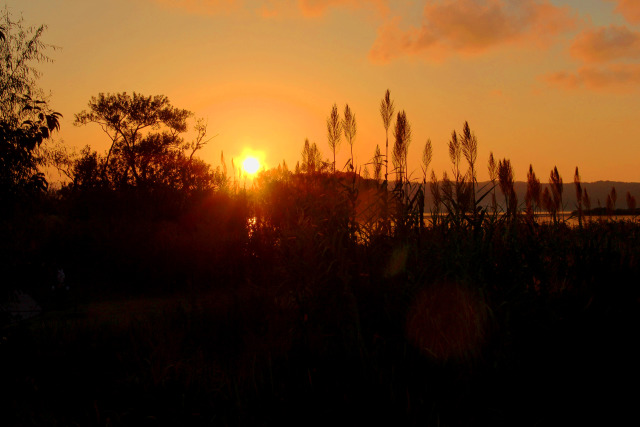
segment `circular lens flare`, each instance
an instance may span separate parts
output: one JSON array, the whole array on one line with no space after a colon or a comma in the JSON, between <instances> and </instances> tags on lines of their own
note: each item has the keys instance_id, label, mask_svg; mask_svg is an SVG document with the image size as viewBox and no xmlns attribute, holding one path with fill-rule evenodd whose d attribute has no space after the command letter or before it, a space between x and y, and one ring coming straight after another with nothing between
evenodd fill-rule
<instances>
[{"instance_id":1,"label":"circular lens flare","mask_svg":"<svg viewBox=\"0 0 640 427\"><path fill-rule=\"evenodd\" d=\"M260 167L260 163L258 159L254 157L247 157L243 162L243 168L246 173L250 174L254 174L258 171Z\"/></svg>"}]
</instances>

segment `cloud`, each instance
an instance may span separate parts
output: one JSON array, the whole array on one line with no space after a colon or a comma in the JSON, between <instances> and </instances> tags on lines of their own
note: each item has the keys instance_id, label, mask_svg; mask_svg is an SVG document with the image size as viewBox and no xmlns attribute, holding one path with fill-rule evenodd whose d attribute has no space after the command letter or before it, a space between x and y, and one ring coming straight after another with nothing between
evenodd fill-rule
<instances>
[{"instance_id":1,"label":"cloud","mask_svg":"<svg viewBox=\"0 0 640 427\"><path fill-rule=\"evenodd\" d=\"M605 27L588 28L577 35L570 47L571 55L582 63L576 71L562 71L549 74L542 78L550 84L567 89L585 88L590 90L611 91L634 90L638 88L640 81L640 32L631 30L625 26L610 25Z\"/></svg>"},{"instance_id":2,"label":"cloud","mask_svg":"<svg viewBox=\"0 0 640 427\"><path fill-rule=\"evenodd\" d=\"M191 13L202 14L216 14L240 11L255 11L259 15L265 18L286 17L294 17L317 18L323 16L331 9L349 9L353 10L366 9L372 10L381 15L385 15L388 11L388 0L147 0L169 7L182 9Z\"/></svg>"},{"instance_id":3,"label":"cloud","mask_svg":"<svg viewBox=\"0 0 640 427\"><path fill-rule=\"evenodd\" d=\"M623 15L624 18L630 23L636 24L640 22L640 1L636 0L607 0L617 3L615 11Z\"/></svg>"},{"instance_id":4,"label":"cloud","mask_svg":"<svg viewBox=\"0 0 640 427\"><path fill-rule=\"evenodd\" d=\"M624 26L612 26L585 30L576 37L571 47L571 52L573 56L586 62L602 63L620 59L640 59L640 32L633 31Z\"/></svg>"},{"instance_id":5,"label":"cloud","mask_svg":"<svg viewBox=\"0 0 640 427\"><path fill-rule=\"evenodd\" d=\"M330 8L346 8L353 9L372 8L381 13L386 12L388 8L386 0L298 0L298 6L303 15L307 17L317 17L323 15Z\"/></svg>"},{"instance_id":6,"label":"cloud","mask_svg":"<svg viewBox=\"0 0 640 427\"><path fill-rule=\"evenodd\" d=\"M421 28L411 27L405 30L400 28L401 18L397 17L388 21L378 29L378 36L370 52L370 58L377 62L386 62L398 56L411 55L419 55L429 59L441 59L453 54L478 54L508 44L522 43L528 45L538 45L548 43L553 37L575 27L576 19L567 7L558 7L545 0L434 0L427 1L423 10L422 24Z\"/></svg>"},{"instance_id":7,"label":"cloud","mask_svg":"<svg viewBox=\"0 0 640 427\"><path fill-rule=\"evenodd\" d=\"M234 11L243 6L243 0L149 0L166 7L182 9L190 13L203 14L215 14L226 13Z\"/></svg>"},{"instance_id":8,"label":"cloud","mask_svg":"<svg viewBox=\"0 0 640 427\"><path fill-rule=\"evenodd\" d=\"M562 71L544 76L544 80L553 85L568 89L577 89L583 87L588 89L608 91L626 91L630 87L637 87L640 83L640 64L611 64L599 67L591 66L584 66L580 68L574 73Z\"/></svg>"},{"instance_id":9,"label":"cloud","mask_svg":"<svg viewBox=\"0 0 640 427\"><path fill-rule=\"evenodd\" d=\"M371 10L383 17L388 11L388 0L260 0L260 5L257 9L259 15L265 18L297 18L301 16L310 19L322 17L332 9Z\"/></svg>"}]
</instances>

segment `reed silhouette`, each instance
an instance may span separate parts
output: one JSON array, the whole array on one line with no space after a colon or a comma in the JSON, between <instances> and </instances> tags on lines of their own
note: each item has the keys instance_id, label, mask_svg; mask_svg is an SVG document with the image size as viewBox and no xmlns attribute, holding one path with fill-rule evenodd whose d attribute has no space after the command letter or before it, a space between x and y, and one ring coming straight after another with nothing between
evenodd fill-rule
<instances>
[{"instance_id":1,"label":"reed silhouette","mask_svg":"<svg viewBox=\"0 0 640 427\"><path fill-rule=\"evenodd\" d=\"M350 170L353 171L355 170L354 158L353 153L353 145L356 137L357 131L357 125L355 115L351 110L348 104L346 104L344 112L344 117L342 121L342 129L344 133L346 139L350 147L351 152L350 163Z\"/></svg>"},{"instance_id":2,"label":"reed silhouette","mask_svg":"<svg viewBox=\"0 0 640 427\"><path fill-rule=\"evenodd\" d=\"M390 92L391 91L387 90L381 102L380 108L380 112L383 123L385 130L386 135L385 152L385 156L384 160L385 164L385 181L388 181L388 172L389 146L388 131L391 124L391 120L395 111L394 103L390 97Z\"/></svg>"},{"instance_id":3,"label":"reed silhouette","mask_svg":"<svg viewBox=\"0 0 640 427\"><path fill-rule=\"evenodd\" d=\"M215 181L201 187L145 185L144 151L134 152L139 160L123 157L120 166L127 171L127 185L98 185L103 157L88 147L72 170L73 182L10 218L0 217L0 259L9 281L19 280L44 310L41 316L3 329L1 374L12 395L6 404L7 424L137 424L157 419L170 424L313 424L337 419L376 423L436 425L537 425L597 418L613 421L619 404L630 401L620 378L639 380L635 366L640 353L632 341L639 318L640 231L633 188L617 187L626 198L629 217L616 221L611 183L605 183L612 216L586 221L592 210L587 187L576 169L574 179L578 227L562 215L563 201L573 203L556 167L548 184L541 184L530 164L526 183L516 181L511 160L488 158L489 181L478 181L478 139L466 121L461 132L454 131L441 154L429 139L421 149L421 175L412 181L407 158L412 129L403 110L392 124L395 184L388 187L385 155L377 145L372 162L373 178L366 179L368 164L336 170L334 161L323 161L318 146L306 139L294 171L285 163L258 173L249 189L230 184L237 176L233 159L230 177L222 151ZM41 265L53 265L61 262L76 302L74 310L56 304L37 273ZM431 165L438 155L448 156L452 167L439 178ZM167 164L169 158L185 158L160 150L156 162ZM600 414L563 401L567 394ZM388 91L382 104L393 113ZM162 133L150 137L159 148ZM110 159L121 157L114 146ZM135 147L148 138L139 136ZM496 186L503 196L498 204Z\"/></svg>"},{"instance_id":4,"label":"reed silhouette","mask_svg":"<svg viewBox=\"0 0 640 427\"><path fill-rule=\"evenodd\" d=\"M336 104L334 104L331 111L330 115L327 119L327 129L328 143L333 155L333 171L335 174L336 168L336 163L335 156L338 149L341 141L342 127L342 123L340 119Z\"/></svg>"}]
</instances>

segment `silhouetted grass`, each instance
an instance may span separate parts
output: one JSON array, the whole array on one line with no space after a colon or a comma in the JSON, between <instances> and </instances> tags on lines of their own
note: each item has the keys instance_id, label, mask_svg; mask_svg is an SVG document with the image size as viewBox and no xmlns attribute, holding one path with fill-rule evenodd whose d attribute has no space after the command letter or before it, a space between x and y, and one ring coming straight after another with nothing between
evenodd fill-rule
<instances>
[{"instance_id":1,"label":"silhouetted grass","mask_svg":"<svg viewBox=\"0 0 640 427\"><path fill-rule=\"evenodd\" d=\"M57 199L37 213L13 219L3 227L4 268L40 300L46 309L41 317L3 328L1 377L11 396L6 402L7 425L190 425L260 425L388 422L403 425L538 425L573 423L602 416L607 423L631 411L634 396L626 393L626 385L638 380L636 337L639 320L640 227L634 222L588 221L574 229L563 222L540 225L513 211L508 218L473 207L473 214L443 212L435 224L421 224L411 186L389 195L391 232L381 225L385 183L364 182L353 174L285 174L261 182L261 191L238 194L212 193L163 205L162 198L133 201L122 194L111 194L112 202L94 206L90 195ZM55 300L49 291L47 265L62 264L71 287L71 304Z\"/></svg>"}]
</instances>

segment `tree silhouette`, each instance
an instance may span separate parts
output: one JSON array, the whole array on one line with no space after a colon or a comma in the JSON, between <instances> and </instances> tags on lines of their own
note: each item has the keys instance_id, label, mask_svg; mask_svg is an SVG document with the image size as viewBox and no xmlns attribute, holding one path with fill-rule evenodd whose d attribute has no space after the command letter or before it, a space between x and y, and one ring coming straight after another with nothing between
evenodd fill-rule
<instances>
[{"instance_id":1,"label":"tree silhouette","mask_svg":"<svg viewBox=\"0 0 640 427\"><path fill-rule=\"evenodd\" d=\"M43 53L50 46L43 43L41 37L44 31L45 26L24 28L21 20L13 21L6 7L0 17L0 182L0 205L7 206L21 195L41 191L48 187L44 174L38 169L46 160L38 150L43 142L50 137L52 132L59 129L60 114L51 110L43 99L43 92L37 87L37 80L40 75L33 63L51 60Z\"/></svg>"},{"instance_id":2,"label":"tree silhouette","mask_svg":"<svg viewBox=\"0 0 640 427\"><path fill-rule=\"evenodd\" d=\"M47 49L57 49L53 46L45 43L41 40L47 26L31 27L25 28L22 18L14 22L6 7L0 13L0 29L2 36L0 46L0 119L12 126L16 127L20 125L26 120L33 120L46 110L46 105L44 93L37 85L37 81L41 74L34 64L52 61L45 53ZM40 109L36 110L24 108L30 100L35 100Z\"/></svg>"},{"instance_id":3,"label":"tree silhouette","mask_svg":"<svg viewBox=\"0 0 640 427\"><path fill-rule=\"evenodd\" d=\"M193 115L190 111L173 107L164 95L146 96L134 92L132 97L126 93L112 94L100 94L89 101L89 109L75 115L75 125L79 126L94 123L98 124L112 141L105 159L99 157L101 166L99 176L103 183L116 187L128 186L147 187L163 186L187 191L197 188L203 189L223 185L226 179L226 165L222 157L224 171L212 172L210 166L193 156L206 144L207 125L201 120L197 120L195 125L196 137L192 142L185 142L180 134L187 130L187 119Z\"/></svg>"},{"instance_id":4,"label":"tree silhouette","mask_svg":"<svg viewBox=\"0 0 640 427\"><path fill-rule=\"evenodd\" d=\"M168 98L162 95L146 96L134 92L132 97L125 92L116 94L107 94L101 93L89 101L89 110L85 110L75 115L75 125L79 126L94 123L98 124L111 140L111 144L101 172L103 178L113 155L119 156L123 167L123 179L137 185L143 183L144 178L140 173L140 160L152 150L155 144L155 149L161 150L180 143L178 135L187 129L187 119L193 114L186 110L175 108L170 104ZM161 134L154 132L144 135L146 130L158 130L163 127L165 131Z\"/></svg>"},{"instance_id":5,"label":"tree silhouette","mask_svg":"<svg viewBox=\"0 0 640 427\"><path fill-rule=\"evenodd\" d=\"M46 114L40 110L38 118L34 120L26 120L18 127L12 125L11 121L0 121L0 202L5 203L23 194L38 192L46 189L48 185L44 175L38 168L44 162L37 154L37 150L44 140L48 139L54 130L59 130L59 113L54 112ZM38 106L30 107L39 110ZM29 106L28 102L25 107Z\"/></svg>"},{"instance_id":6,"label":"tree silhouette","mask_svg":"<svg viewBox=\"0 0 640 427\"><path fill-rule=\"evenodd\" d=\"M342 125L336 104L334 104L331 112L327 120L327 125L328 143L333 155L333 171L335 174L336 168L336 159L335 161L336 152L339 147L341 141Z\"/></svg>"}]
</instances>

